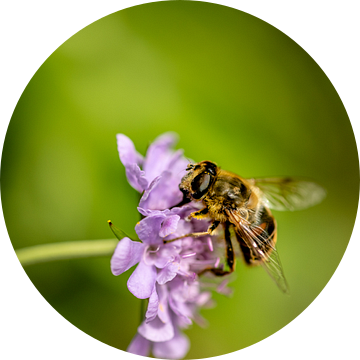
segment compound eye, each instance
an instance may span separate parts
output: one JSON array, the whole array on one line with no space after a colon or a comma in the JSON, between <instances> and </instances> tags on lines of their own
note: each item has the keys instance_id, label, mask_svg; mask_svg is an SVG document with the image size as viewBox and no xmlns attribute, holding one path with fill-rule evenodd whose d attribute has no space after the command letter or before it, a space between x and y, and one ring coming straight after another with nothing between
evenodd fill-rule
<instances>
[{"instance_id":1,"label":"compound eye","mask_svg":"<svg viewBox=\"0 0 360 360\"><path fill-rule=\"evenodd\" d=\"M191 184L192 191L194 192L192 196L193 196L194 199L200 199L207 191L210 185L212 177L210 174L206 173L202 173L194 178Z\"/></svg>"},{"instance_id":2,"label":"compound eye","mask_svg":"<svg viewBox=\"0 0 360 360\"><path fill-rule=\"evenodd\" d=\"M206 171L212 175L216 176L214 175L216 175L216 170L217 166L213 163L208 163L206 166Z\"/></svg>"}]
</instances>

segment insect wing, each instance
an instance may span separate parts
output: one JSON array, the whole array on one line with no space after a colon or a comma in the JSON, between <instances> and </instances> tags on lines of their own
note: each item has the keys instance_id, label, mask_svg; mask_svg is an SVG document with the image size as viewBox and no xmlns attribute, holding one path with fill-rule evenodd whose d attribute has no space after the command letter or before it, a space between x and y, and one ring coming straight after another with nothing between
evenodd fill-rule
<instances>
[{"instance_id":1,"label":"insect wing","mask_svg":"<svg viewBox=\"0 0 360 360\"><path fill-rule=\"evenodd\" d=\"M319 203L326 197L326 190L322 187L314 182L303 179L295 178L260 178L249 180L252 184L259 188L261 192L261 196L265 206L272 209L281 211L290 210L290 211L306 209Z\"/></svg>"},{"instance_id":2,"label":"insect wing","mask_svg":"<svg viewBox=\"0 0 360 360\"><path fill-rule=\"evenodd\" d=\"M262 266L277 285L284 293L289 293L289 289L284 274L278 253L276 248L274 239L270 238L268 234L259 226L253 226L248 222L242 218L239 212L235 210L227 210L226 212L231 223L235 225L235 230L250 250L255 260L254 262L262 265Z\"/></svg>"},{"instance_id":3,"label":"insect wing","mask_svg":"<svg viewBox=\"0 0 360 360\"><path fill-rule=\"evenodd\" d=\"M275 246L270 255L265 262L261 263L262 266L267 272L277 285L284 293L289 294L289 288L288 284L284 275L283 269L281 264L279 255L277 250Z\"/></svg>"},{"instance_id":4,"label":"insect wing","mask_svg":"<svg viewBox=\"0 0 360 360\"><path fill-rule=\"evenodd\" d=\"M241 228L240 232L244 241L253 253L262 267L264 268L269 275L275 282L280 289L285 293L289 293L289 290L287 282L285 278L283 270L277 250L275 244L270 244L264 236L264 232L259 236L259 232L249 226L243 224L239 224L238 228Z\"/></svg>"}]
</instances>

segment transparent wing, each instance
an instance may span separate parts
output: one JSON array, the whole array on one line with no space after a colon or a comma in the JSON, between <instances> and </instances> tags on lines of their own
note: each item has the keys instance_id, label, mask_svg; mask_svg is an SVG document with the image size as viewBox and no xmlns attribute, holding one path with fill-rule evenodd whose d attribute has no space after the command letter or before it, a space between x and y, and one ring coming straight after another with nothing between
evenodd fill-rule
<instances>
[{"instance_id":1,"label":"transparent wing","mask_svg":"<svg viewBox=\"0 0 360 360\"><path fill-rule=\"evenodd\" d=\"M248 221L244 220L236 210L228 210L227 212L229 219L235 226L235 230L238 235L245 243L250 250L252 259L252 263L261 265L281 290L285 293L289 293L289 289L275 244L276 241L274 232L271 238L265 230L258 226L251 225Z\"/></svg>"},{"instance_id":2,"label":"transparent wing","mask_svg":"<svg viewBox=\"0 0 360 360\"><path fill-rule=\"evenodd\" d=\"M314 182L299 178L292 178L287 177L283 178L261 178L248 180L254 185L259 188L261 192L261 196L265 206L272 209L281 211L288 210L292 211L305 209L321 202L326 197L326 190L322 187Z\"/></svg>"},{"instance_id":3,"label":"transparent wing","mask_svg":"<svg viewBox=\"0 0 360 360\"><path fill-rule=\"evenodd\" d=\"M264 233L261 228L255 227L251 227L245 224L238 224L241 228L240 232L243 239L252 252L254 256L257 261L266 271L269 275L275 282L280 289L285 293L289 293L289 289L280 260L279 255L274 243L271 243Z\"/></svg>"}]
</instances>

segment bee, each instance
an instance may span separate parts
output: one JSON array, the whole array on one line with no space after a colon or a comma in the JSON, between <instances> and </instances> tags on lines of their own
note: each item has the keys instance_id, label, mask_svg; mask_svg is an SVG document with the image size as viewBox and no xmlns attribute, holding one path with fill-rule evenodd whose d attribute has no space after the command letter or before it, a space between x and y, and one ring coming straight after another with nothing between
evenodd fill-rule
<instances>
[{"instance_id":1,"label":"bee","mask_svg":"<svg viewBox=\"0 0 360 360\"><path fill-rule=\"evenodd\" d=\"M188 234L164 242L172 241L187 237L197 237L213 234L220 224L223 226L226 246L226 260L229 271L221 268L209 268L204 271L210 271L219 277L234 272L235 262L234 252L231 240L231 229L233 229L245 261L249 265L261 265L284 293L288 293L288 285L285 278L276 246L277 234L277 225L275 219L270 210L300 210L314 205L322 201L326 194L324 189L313 182L301 179L288 177L280 178L245 179L233 173L223 170L212 161L202 161L198 163L188 165L186 175L182 178L179 188L184 195L183 204L190 201L201 202L205 207L188 215L188 219L194 218L199 220L207 218L212 221L207 231Z\"/></svg>"}]
</instances>

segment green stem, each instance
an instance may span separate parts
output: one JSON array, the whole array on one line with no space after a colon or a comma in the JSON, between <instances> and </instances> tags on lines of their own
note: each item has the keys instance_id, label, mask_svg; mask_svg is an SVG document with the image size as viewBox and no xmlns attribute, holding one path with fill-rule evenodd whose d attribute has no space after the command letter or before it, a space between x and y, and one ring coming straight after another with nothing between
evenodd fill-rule
<instances>
[{"instance_id":1,"label":"green stem","mask_svg":"<svg viewBox=\"0 0 360 360\"><path fill-rule=\"evenodd\" d=\"M116 239L108 239L104 240L91 240L75 241L63 242L39 245L23 248L16 250L16 253L22 265L25 266L38 263L64 259L82 258L87 257L107 256L112 254L119 241Z\"/></svg>"}]
</instances>

